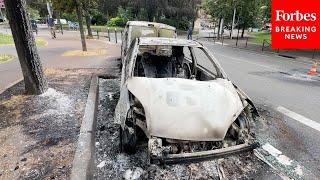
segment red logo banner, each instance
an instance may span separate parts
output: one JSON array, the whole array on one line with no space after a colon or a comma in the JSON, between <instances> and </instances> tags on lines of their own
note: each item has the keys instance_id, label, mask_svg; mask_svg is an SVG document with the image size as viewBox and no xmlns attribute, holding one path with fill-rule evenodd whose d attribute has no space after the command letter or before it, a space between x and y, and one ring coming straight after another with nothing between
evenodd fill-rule
<instances>
[{"instance_id":1,"label":"red logo banner","mask_svg":"<svg viewBox=\"0 0 320 180\"><path fill-rule=\"evenodd\" d=\"M320 48L320 0L272 0L272 38L272 48L289 49L315 49Z\"/></svg>"}]
</instances>

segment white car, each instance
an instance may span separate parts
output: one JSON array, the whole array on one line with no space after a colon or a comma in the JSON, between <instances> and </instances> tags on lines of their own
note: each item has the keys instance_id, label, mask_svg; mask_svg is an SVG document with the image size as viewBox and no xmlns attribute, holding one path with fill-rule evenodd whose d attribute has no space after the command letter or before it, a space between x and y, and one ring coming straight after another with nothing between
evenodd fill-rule
<instances>
[{"instance_id":1,"label":"white car","mask_svg":"<svg viewBox=\"0 0 320 180\"><path fill-rule=\"evenodd\" d=\"M175 38L177 37L176 28L165 24L152 22L140 21L128 21L125 27L124 31L124 35L122 39L121 54L122 62L123 64L123 59L126 55L129 47L132 41L137 38L142 37L160 37Z\"/></svg>"},{"instance_id":2,"label":"white car","mask_svg":"<svg viewBox=\"0 0 320 180\"><path fill-rule=\"evenodd\" d=\"M130 46L124 62L122 69L120 98L116 108L115 119L120 125L120 149L127 153L134 153L138 143L148 142L149 157L152 163L168 163L204 159L252 149L258 145L251 135L250 124L258 114L251 100L238 88L230 81L218 62L208 50L196 41L168 38L154 38L142 37L134 40Z\"/></svg>"},{"instance_id":3,"label":"white car","mask_svg":"<svg viewBox=\"0 0 320 180\"><path fill-rule=\"evenodd\" d=\"M60 23L63 25L69 24L67 23L69 22L65 19L60 19ZM55 19L54 22L55 24L59 24L58 21L58 19Z\"/></svg>"}]
</instances>

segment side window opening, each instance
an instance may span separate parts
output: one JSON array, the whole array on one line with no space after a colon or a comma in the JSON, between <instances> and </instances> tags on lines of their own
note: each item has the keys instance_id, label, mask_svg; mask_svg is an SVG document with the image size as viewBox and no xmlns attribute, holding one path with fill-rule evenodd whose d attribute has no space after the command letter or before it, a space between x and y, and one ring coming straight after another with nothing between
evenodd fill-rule
<instances>
[{"instance_id":1,"label":"side window opening","mask_svg":"<svg viewBox=\"0 0 320 180\"><path fill-rule=\"evenodd\" d=\"M186 60L192 62L192 58L190 49L188 48L190 47L183 47L183 53Z\"/></svg>"},{"instance_id":2,"label":"side window opening","mask_svg":"<svg viewBox=\"0 0 320 180\"><path fill-rule=\"evenodd\" d=\"M196 57L197 61L197 66L201 67L200 68L205 70L216 77L218 76L218 72L217 68L213 62L212 62L210 58L205 52L202 48L195 47L197 48L193 48L195 57Z\"/></svg>"}]
</instances>

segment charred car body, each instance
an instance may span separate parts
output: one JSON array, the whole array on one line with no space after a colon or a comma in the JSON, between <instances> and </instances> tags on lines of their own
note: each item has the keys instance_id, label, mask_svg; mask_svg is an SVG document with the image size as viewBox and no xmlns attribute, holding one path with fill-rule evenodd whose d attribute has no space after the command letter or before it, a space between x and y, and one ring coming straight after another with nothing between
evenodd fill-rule
<instances>
[{"instance_id":1,"label":"charred car body","mask_svg":"<svg viewBox=\"0 0 320 180\"><path fill-rule=\"evenodd\" d=\"M211 158L241 151L249 150L257 146L250 130L250 124L258 114L250 99L229 80L217 60L199 43L194 41L168 38L136 38L131 45L123 63L121 81L121 92L115 115L116 122L120 124L120 145L123 152L134 153L138 142L148 141L149 159L154 163L172 163Z\"/></svg>"}]
</instances>

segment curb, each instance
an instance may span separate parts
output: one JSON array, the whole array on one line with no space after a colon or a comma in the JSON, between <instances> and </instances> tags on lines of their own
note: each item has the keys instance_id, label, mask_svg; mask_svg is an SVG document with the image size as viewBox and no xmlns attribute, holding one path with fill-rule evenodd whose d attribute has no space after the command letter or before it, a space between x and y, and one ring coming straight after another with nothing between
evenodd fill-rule
<instances>
[{"instance_id":1,"label":"curb","mask_svg":"<svg viewBox=\"0 0 320 180\"><path fill-rule=\"evenodd\" d=\"M98 103L99 92L99 88L98 86L99 80L97 76L92 76L91 82L84 114L79 136L76 150L72 166L72 169L70 179L73 180L84 180L93 178L94 169L94 165L95 136L97 107Z\"/></svg>"},{"instance_id":2,"label":"curb","mask_svg":"<svg viewBox=\"0 0 320 180\"><path fill-rule=\"evenodd\" d=\"M19 79L10 84L3 89L0 89L0 95L6 91L10 88L22 81L23 81L23 78L19 78Z\"/></svg>"},{"instance_id":3,"label":"curb","mask_svg":"<svg viewBox=\"0 0 320 180\"><path fill-rule=\"evenodd\" d=\"M308 57L294 56L290 56L290 57L286 55L276 53L272 52L266 52L268 51L262 52L258 52L254 50L244 48L240 47L236 47L229 45L224 44L223 46L226 47L238 50L242 50L247 52L250 53L259 55L272 56L279 57L287 59L291 59L292 61L296 61L301 63L301 62L305 64L309 64L315 61L315 59L307 58ZM215 43L214 43L212 44L217 44ZM288 57L285 57L286 56Z\"/></svg>"}]
</instances>

